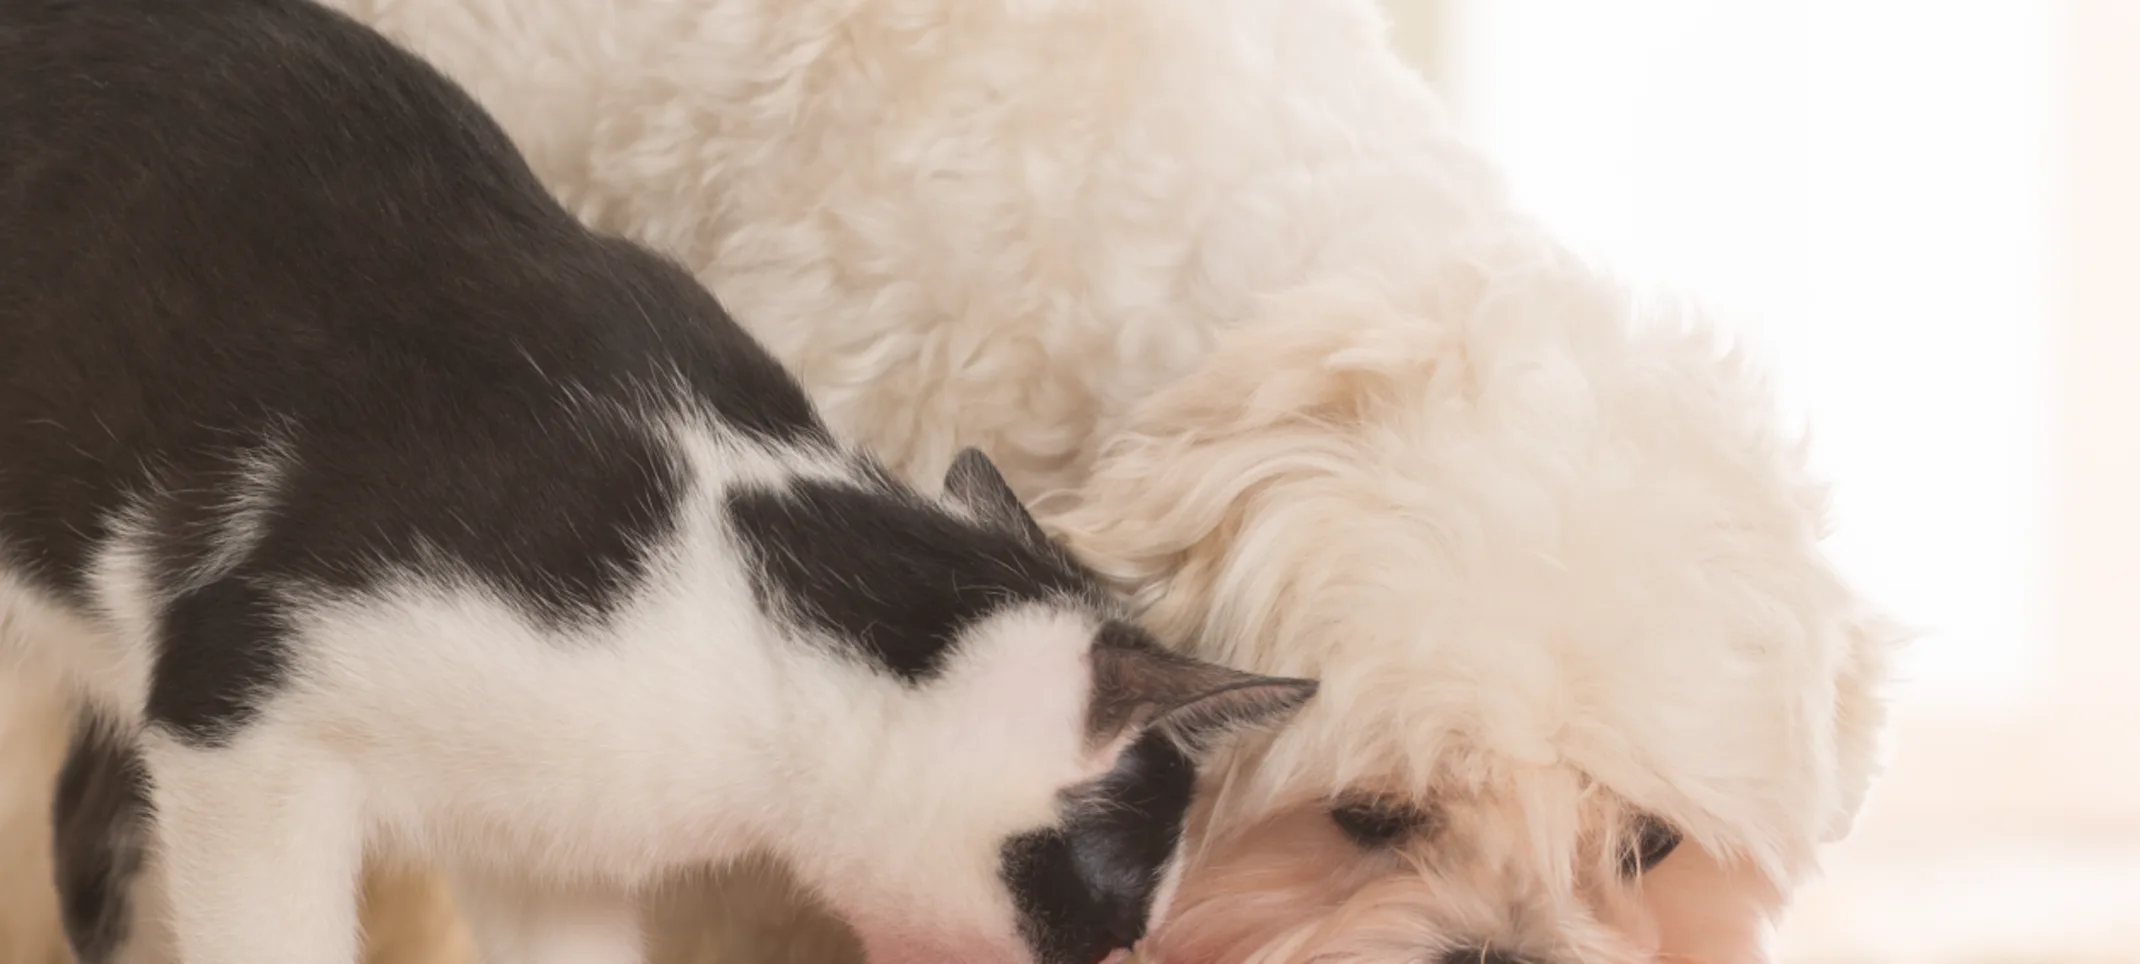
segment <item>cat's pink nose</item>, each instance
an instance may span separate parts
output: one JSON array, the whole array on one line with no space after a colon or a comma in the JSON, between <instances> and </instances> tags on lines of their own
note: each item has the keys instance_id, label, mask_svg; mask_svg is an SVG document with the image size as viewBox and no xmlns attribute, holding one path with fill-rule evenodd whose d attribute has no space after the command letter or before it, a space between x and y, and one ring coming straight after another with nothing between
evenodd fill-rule
<instances>
[{"instance_id":1,"label":"cat's pink nose","mask_svg":"<svg viewBox=\"0 0 2140 964\"><path fill-rule=\"evenodd\" d=\"M1116 951L1101 959L1100 964L1125 964L1130 957L1131 951L1126 949Z\"/></svg>"}]
</instances>

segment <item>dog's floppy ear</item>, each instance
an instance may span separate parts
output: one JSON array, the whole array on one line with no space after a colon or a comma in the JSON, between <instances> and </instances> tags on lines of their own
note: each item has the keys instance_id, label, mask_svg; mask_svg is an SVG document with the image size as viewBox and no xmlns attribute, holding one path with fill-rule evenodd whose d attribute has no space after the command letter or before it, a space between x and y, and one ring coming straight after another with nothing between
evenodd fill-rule
<instances>
[{"instance_id":1,"label":"dog's floppy ear","mask_svg":"<svg viewBox=\"0 0 2140 964\"><path fill-rule=\"evenodd\" d=\"M1132 731L1158 726L1189 750L1198 753L1222 737L1240 729L1280 723L1309 700L1319 688L1315 681L1250 674L1140 643L1122 645L1104 641L1092 649L1094 692L1088 730L1093 742L1104 743Z\"/></svg>"},{"instance_id":2,"label":"dog's floppy ear","mask_svg":"<svg viewBox=\"0 0 2140 964\"><path fill-rule=\"evenodd\" d=\"M1047 544L1047 536L997 468L977 447L966 447L955 457L944 480L945 493L955 502L984 523L1016 534L1036 544Z\"/></svg>"}]
</instances>

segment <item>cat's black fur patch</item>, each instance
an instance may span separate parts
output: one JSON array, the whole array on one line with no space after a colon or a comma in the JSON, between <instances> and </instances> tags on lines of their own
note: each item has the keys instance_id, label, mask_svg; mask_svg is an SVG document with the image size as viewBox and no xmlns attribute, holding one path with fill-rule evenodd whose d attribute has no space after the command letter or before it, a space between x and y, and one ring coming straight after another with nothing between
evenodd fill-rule
<instances>
[{"instance_id":1,"label":"cat's black fur patch","mask_svg":"<svg viewBox=\"0 0 2140 964\"><path fill-rule=\"evenodd\" d=\"M0 562L66 603L89 606L88 571L123 509L143 527L157 592L173 600L149 699L151 720L196 743L219 741L273 690L287 660L273 611L290 588L359 588L400 571L482 580L547 622L600 618L644 570L644 547L672 527L684 478L642 426L616 414L671 386L719 423L761 439L817 448L833 444L798 385L685 271L625 242L589 233L549 197L499 128L455 85L367 29L299 0L10 0L0 4L0 346ZM230 553L232 486L264 460L272 483L248 518L258 535Z\"/></svg>"},{"instance_id":2,"label":"cat's black fur patch","mask_svg":"<svg viewBox=\"0 0 2140 964\"><path fill-rule=\"evenodd\" d=\"M129 936L134 909L130 894L144 859L149 811L148 789L141 761L131 741L84 717L77 725L53 797L53 865L64 933L79 964L103 964L112 959Z\"/></svg>"},{"instance_id":3,"label":"cat's black fur patch","mask_svg":"<svg viewBox=\"0 0 2140 964\"><path fill-rule=\"evenodd\" d=\"M1043 964L1091 964L1107 953L1140 941L1160 882L1155 876L1179 842L1195 782L1195 767L1188 755L1161 731L1148 731L1125 751L1117 765L1069 815L1061 826L1010 839L1001 855L1002 875L1016 902L1025 938L1041 952Z\"/></svg>"},{"instance_id":4,"label":"cat's black fur patch","mask_svg":"<svg viewBox=\"0 0 2140 964\"><path fill-rule=\"evenodd\" d=\"M743 489L730 494L727 507L731 528L753 555L754 589L764 607L789 614L910 683L930 679L941 669L960 632L1004 606L1021 602L1070 599L1106 606L1096 580L1055 546L1030 540L1016 528L955 518L903 491L800 479L784 489Z\"/></svg>"},{"instance_id":5,"label":"cat's black fur patch","mask_svg":"<svg viewBox=\"0 0 2140 964\"><path fill-rule=\"evenodd\" d=\"M285 679L289 655L283 642L287 628L268 589L253 580L237 574L175 596L163 609L145 713L147 718L203 744L216 743L250 720L257 711L256 694L272 691Z\"/></svg>"}]
</instances>

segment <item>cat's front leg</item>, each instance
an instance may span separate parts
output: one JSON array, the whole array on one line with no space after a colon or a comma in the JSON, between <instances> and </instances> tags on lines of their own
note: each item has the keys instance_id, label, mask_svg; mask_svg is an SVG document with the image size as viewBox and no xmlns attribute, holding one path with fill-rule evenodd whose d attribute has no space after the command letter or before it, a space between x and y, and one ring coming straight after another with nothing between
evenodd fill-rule
<instances>
[{"instance_id":1,"label":"cat's front leg","mask_svg":"<svg viewBox=\"0 0 2140 964\"><path fill-rule=\"evenodd\" d=\"M84 717L78 719L52 801L53 861L65 932L78 964L172 964L160 878L148 864L150 823L148 785L135 734Z\"/></svg>"},{"instance_id":2,"label":"cat's front leg","mask_svg":"<svg viewBox=\"0 0 2140 964\"><path fill-rule=\"evenodd\" d=\"M227 747L198 747L158 734L144 740L154 816L155 871L162 873L170 936L180 964L355 964L359 950L358 885L364 845L359 796L353 775L319 755L276 745L268 733L244 733Z\"/></svg>"},{"instance_id":3,"label":"cat's front leg","mask_svg":"<svg viewBox=\"0 0 2140 964\"><path fill-rule=\"evenodd\" d=\"M632 895L620 889L555 887L463 873L455 878L456 892L485 964L642 964L645 956L637 903Z\"/></svg>"}]
</instances>

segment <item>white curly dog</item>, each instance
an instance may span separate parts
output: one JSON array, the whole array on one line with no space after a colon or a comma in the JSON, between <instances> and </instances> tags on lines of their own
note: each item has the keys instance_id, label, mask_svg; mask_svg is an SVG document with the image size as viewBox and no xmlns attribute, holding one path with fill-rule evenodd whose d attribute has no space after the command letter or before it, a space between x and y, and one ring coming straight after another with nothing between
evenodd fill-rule
<instances>
[{"instance_id":1,"label":"white curly dog","mask_svg":"<svg viewBox=\"0 0 2140 964\"><path fill-rule=\"evenodd\" d=\"M1187 649L1263 672L1321 677L1325 695L1289 729L1238 753L1204 790L1191 868L1144 956L1168 964L1762 962L1776 919L1826 843L1846 834L1879 762L1886 663L1899 638L1823 558L1823 495L1752 366L1725 346L1697 308L1642 300L1515 210L1489 162L1459 139L1441 105L1391 51L1369 0L335 0L441 66L494 111L559 195L587 220L678 256L802 376L832 421L920 483L938 479L960 445L985 447L1060 537L1134 594L1159 632ZM774 878L751 873L687 893L667 928L750 929L719 906L763 906ZM817 955L746 934L714 939L733 962Z\"/></svg>"}]
</instances>

